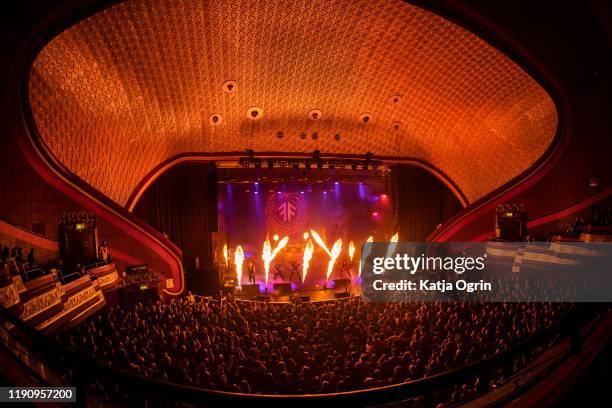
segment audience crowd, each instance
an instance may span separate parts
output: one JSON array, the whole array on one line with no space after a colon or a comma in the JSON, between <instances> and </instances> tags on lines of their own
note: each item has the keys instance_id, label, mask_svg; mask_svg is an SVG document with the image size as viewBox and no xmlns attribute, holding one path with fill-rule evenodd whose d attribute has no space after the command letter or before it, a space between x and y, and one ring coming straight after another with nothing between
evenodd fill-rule
<instances>
[{"instance_id":1,"label":"audience crowd","mask_svg":"<svg viewBox=\"0 0 612 408\"><path fill-rule=\"evenodd\" d=\"M74 348L87 352L103 362L126 369L146 377L217 390L245 393L285 394L326 393L370 388L399 383L433 375L483 359L504 351L535 333L560 321L571 305L559 303L484 303L450 302L370 303L357 298L320 303L277 304L213 298L195 298L190 296L168 302L145 302L128 309L117 307L108 309L64 335L61 340ZM479 390L481 379L459 385L452 396L456 400Z\"/></svg>"},{"instance_id":2,"label":"audience crowd","mask_svg":"<svg viewBox=\"0 0 612 408\"><path fill-rule=\"evenodd\" d=\"M0 264L4 265L12 258L17 262L22 264L26 264L28 267L32 268L36 266L35 257L35 249L31 248L26 258L24 258L23 248L15 246L11 249L0 244Z\"/></svg>"}]
</instances>

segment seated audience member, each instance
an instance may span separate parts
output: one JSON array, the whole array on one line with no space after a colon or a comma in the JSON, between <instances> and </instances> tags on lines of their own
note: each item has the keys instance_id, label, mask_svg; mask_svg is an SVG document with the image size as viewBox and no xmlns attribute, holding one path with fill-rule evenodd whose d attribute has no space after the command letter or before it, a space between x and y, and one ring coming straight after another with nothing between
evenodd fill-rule
<instances>
[{"instance_id":1,"label":"seated audience member","mask_svg":"<svg viewBox=\"0 0 612 408\"><path fill-rule=\"evenodd\" d=\"M577 216L574 223L573 230L575 236L577 237L580 235L582 227L583 227L585 223L583 218Z\"/></svg>"},{"instance_id":2,"label":"seated audience member","mask_svg":"<svg viewBox=\"0 0 612 408\"><path fill-rule=\"evenodd\" d=\"M8 247L2 247L0 258L2 264L6 264L10 256L9 249Z\"/></svg>"},{"instance_id":3,"label":"seated audience member","mask_svg":"<svg viewBox=\"0 0 612 408\"><path fill-rule=\"evenodd\" d=\"M574 226L570 220L569 219L566 223L563 233L563 235L568 236L573 235L574 231Z\"/></svg>"},{"instance_id":4,"label":"seated audience member","mask_svg":"<svg viewBox=\"0 0 612 408\"><path fill-rule=\"evenodd\" d=\"M25 262L24 256L23 253L23 248L19 247L17 248L16 261L21 263Z\"/></svg>"},{"instance_id":5,"label":"seated audience member","mask_svg":"<svg viewBox=\"0 0 612 408\"><path fill-rule=\"evenodd\" d=\"M29 253L27 257L27 262L30 268L31 268L35 266L35 253L34 255L35 249L33 248L31 248Z\"/></svg>"},{"instance_id":6,"label":"seated audience member","mask_svg":"<svg viewBox=\"0 0 612 408\"><path fill-rule=\"evenodd\" d=\"M0 264L0 282L2 283L6 282L10 282L11 277L9 268L7 263L6 262Z\"/></svg>"},{"instance_id":7,"label":"seated audience member","mask_svg":"<svg viewBox=\"0 0 612 408\"><path fill-rule=\"evenodd\" d=\"M84 276L86 273L84 266L83 266L80 264L76 264L75 269L75 273L76 273L80 276Z\"/></svg>"}]
</instances>

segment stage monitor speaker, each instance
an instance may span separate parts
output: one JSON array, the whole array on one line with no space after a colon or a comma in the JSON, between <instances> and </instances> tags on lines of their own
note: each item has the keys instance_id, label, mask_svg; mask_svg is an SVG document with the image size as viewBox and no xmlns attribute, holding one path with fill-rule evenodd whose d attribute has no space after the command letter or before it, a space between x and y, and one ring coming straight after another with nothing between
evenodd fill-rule
<instances>
[{"instance_id":1,"label":"stage monitor speaker","mask_svg":"<svg viewBox=\"0 0 612 408\"><path fill-rule=\"evenodd\" d=\"M256 296L260 294L259 288L259 284L243 284L242 287L242 294L246 296Z\"/></svg>"},{"instance_id":2,"label":"stage monitor speaker","mask_svg":"<svg viewBox=\"0 0 612 408\"><path fill-rule=\"evenodd\" d=\"M273 285L274 291L277 295L290 295L291 293L291 284L289 283L276 283Z\"/></svg>"},{"instance_id":3,"label":"stage monitor speaker","mask_svg":"<svg viewBox=\"0 0 612 408\"><path fill-rule=\"evenodd\" d=\"M344 279L334 279L334 288L337 289L345 289L350 286L350 279L342 278Z\"/></svg>"},{"instance_id":4,"label":"stage monitor speaker","mask_svg":"<svg viewBox=\"0 0 612 408\"><path fill-rule=\"evenodd\" d=\"M347 298L351 295L347 292L338 292L340 293L335 293L334 297L338 299L341 298Z\"/></svg>"},{"instance_id":5,"label":"stage monitor speaker","mask_svg":"<svg viewBox=\"0 0 612 408\"><path fill-rule=\"evenodd\" d=\"M211 169L208 174L206 182L207 190L207 204L206 213L208 228L208 232L218 232L218 198L217 193L218 187L217 182L218 184L217 172L215 163L214 162L210 164Z\"/></svg>"}]
</instances>

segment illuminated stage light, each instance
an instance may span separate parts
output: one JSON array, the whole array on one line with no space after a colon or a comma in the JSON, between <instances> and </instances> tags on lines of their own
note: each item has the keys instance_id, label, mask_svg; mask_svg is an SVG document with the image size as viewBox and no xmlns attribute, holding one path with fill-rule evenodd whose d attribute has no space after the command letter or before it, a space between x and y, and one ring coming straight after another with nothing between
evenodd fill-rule
<instances>
[{"instance_id":1,"label":"illuminated stage light","mask_svg":"<svg viewBox=\"0 0 612 408\"><path fill-rule=\"evenodd\" d=\"M276 241L280 240L279 239L279 235L278 234L274 234L273 236L273 240Z\"/></svg>"},{"instance_id":2,"label":"illuminated stage light","mask_svg":"<svg viewBox=\"0 0 612 408\"><path fill-rule=\"evenodd\" d=\"M303 236L304 240L307 240L310 236L311 235L307 232L304 232Z\"/></svg>"},{"instance_id":3,"label":"illuminated stage light","mask_svg":"<svg viewBox=\"0 0 612 408\"><path fill-rule=\"evenodd\" d=\"M377 217L379 216L379 213L375 211L372 213L372 216Z\"/></svg>"}]
</instances>

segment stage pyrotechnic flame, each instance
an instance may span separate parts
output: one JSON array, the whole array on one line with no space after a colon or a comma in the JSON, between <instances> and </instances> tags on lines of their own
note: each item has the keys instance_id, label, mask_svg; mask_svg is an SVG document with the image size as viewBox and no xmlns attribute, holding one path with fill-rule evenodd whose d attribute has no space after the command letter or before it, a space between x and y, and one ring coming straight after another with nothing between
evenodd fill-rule
<instances>
[{"instance_id":1,"label":"stage pyrotechnic flame","mask_svg":"<svg viewBox=\"0 0 612 408\"><path fill-rule=\"evenodd\" d=\"M226 266L227 268L229 265L229 255L228 248L227 244L224 244L223 247L223 255L225 260Z\"/></svg>"},{"instance_id":2,"label":"stage pyrotechnic flame","mask_svg":"<svg viewBox=\"0 0 612 408\"><path fill-rule=\"evenodd\" d=\"M262 260L264 261L265 281L266 286L267 288L269 272L269 268L271 261L271 256L272 252L271 245L269 239L266 239L264 243L262 254Z\"/></svg>"},{"instance_id":3,"label":"stage pyrotechnic flame","mask_svg":"<svg viewBox=\"0 0 612 408\"><path fill-rule=\"evenodd\" d=\"M286 235L282 240L281 239L273 251L269 240L267 238L264 244L262 254L262 259L264 262L265 280L266 288L268 284L269 275L269 271L270 265L272 261L280 251L287 245L289 239Z\"/></svg>"},{"instance_id":4,"label":"stage pyrotechnic flame","mask_svg":"<svg viewBox=\"0 0 612 408\"><path fill-rule=\"evenodd\" d=\"M331 257L332 255L330 251L327 246L323 240L316 231L315 231L311 229L310 234L311 232L311 235L315 240L320 247L325 250L326 253Z\"/></svg>"},{"instance_id":5,"label":"stage pyrotechnic flame","mask_svg":"<svg viewBox=\"0 0 612 408\"><path fill-rule=\"evenodd\" d=\"M308 241L307 245L305 247L303 258L303 268L302 283L304 282L306 278L309 265L311 259L314 251L314 246L312 242L313 241Z\"/></svg>"},{"instance_id":6,"label":"stage pyrotechnic flame","mask_svg":"<svg viewBox=\"0 0 612 408\"><path fill-rule=\"evenodd\" d=\"M329 279L333 270L334 263L341 253L342 246L342 242L339 238L334 244L331 251L330 256L331 258L328 264L328 267L326 280L329 281Z\"/></svg>"},{"instance_id":7,"label":"stage pyrotechnic flame","mask_svg":"<svg viewBox=\"0 0 612 408\"><path fill-rule=\"evenodd\" d=\"M392 256L395 251L397 246L397 242L399 241L399 234L397 233L391 238L390 242L386 256L388 258L392 257Z\"/></svg>"},{"instance_id":8,"label":"stage pyrotechnic flame","mask_svg":"<svg viewBox=\"0 0 612 408\"><path fill-rule=\"evenodd\" d=\"M239 244L235 250L234 257L234 261L236 268L236 273L238 285L239 288L241 288L241 283L242 273L244 258L244 253L242 248Z\"/></svg>"},{"instance_id":9,"label":"stage pyrotechnic flame","mask_svg":"<svg viewBox=\"0 0 612 408\"><path fill-rule=\"evenodd\" d=\"M354 257L355 251L355 246L353 241L350 241L349 244L348 252L351 263L352 262Z\"/></svg>"},{"instance_id":10,"label":"stage pyrotechnic flame","mask_svg":"<svg viewBox=\"0 0 612 408\"><path fill-rule=\"evenodd\" d=\"M274 234L273 236L273 240L276 241L280 240L279 239L279 235L278 234Z\"/></svg>"},{"instance_id":11,"label":"stage pyrotechnic flame","mask_svg":"<svg viewBox=\"0 0 612 408\"><path fill-rule=\"evenodd\" d=\"M320 247L325 250L325 252L329 255L330 259L328 265L327 276L326 280L328 280L333 270L334 263L341 253L342 243L341 239L338 239L334 244L331 251L329 250L327 246L323 240L317 232L311 229L310 233Z\"/></svg>"},{"instance_id":12,"label":"stage pyrotechnic flame","mask_svg":"<svg viewBox=\"0 0 612 408\"><path fill-rule=\"evenodd\" d=\"M371 251L371 245L366 245L365 250L361 255L361 259L366 259L369 255ZM361 260L360 260L358 272L358 277L360 277L362 270L361 269L362 264ZM366 243L372 243L373 241L373 236L371 236L367 238Z\"/></svg>"},{"instance_id":13,"label":"stage pyrotechnic flame","mask_svg":"<svg viewBox=\"0 0 612 408\"><path fill-rule=\"evenodd\" d=\"M304 232L303 237L304 240L307 240L309 238L310 234L308 232Z\"/></svg>"}]
</instances>

